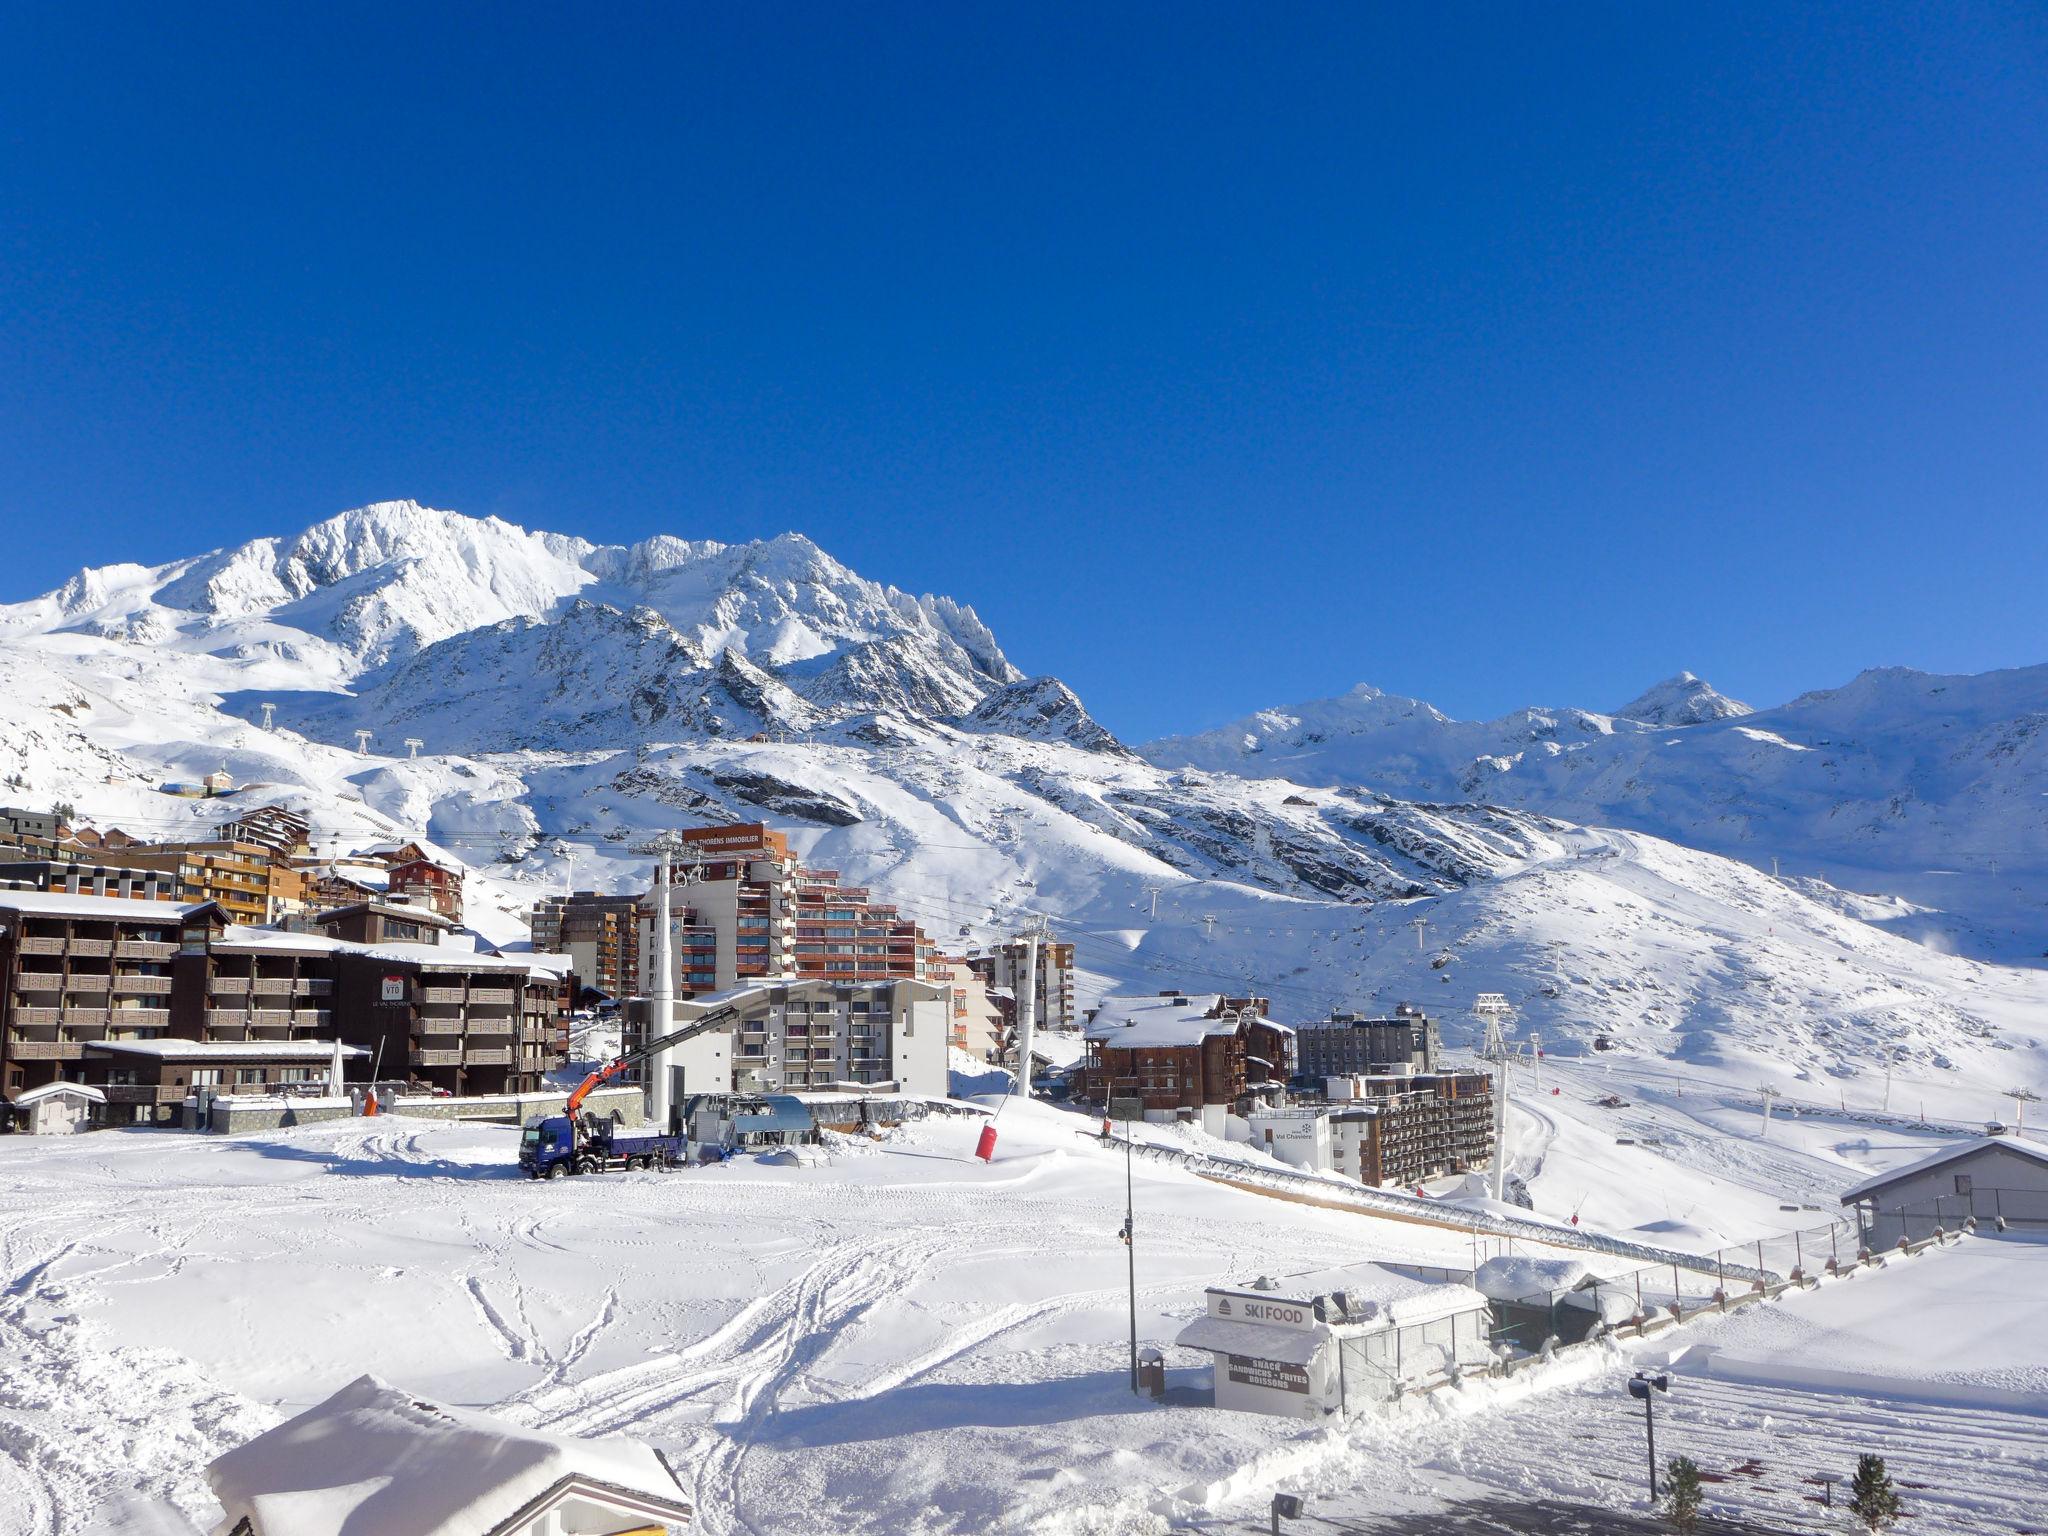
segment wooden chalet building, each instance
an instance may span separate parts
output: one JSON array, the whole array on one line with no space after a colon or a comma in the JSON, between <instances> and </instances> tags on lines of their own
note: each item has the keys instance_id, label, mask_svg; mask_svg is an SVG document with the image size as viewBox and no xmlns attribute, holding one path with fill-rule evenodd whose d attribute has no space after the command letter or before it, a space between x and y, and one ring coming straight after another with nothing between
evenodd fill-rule
<instances>
[{"instance_id":1,"label":"wooden chalet building","mask_svg":"<svg viewBox=\"0 0 2048 1536\"><path fill-rule=\"evenodd\" d=\"M1293 1030L1266 1017L1266 1000L1168 992L1155 995L1105 998L1085 1026L1086 1053L1079 1084L1081 1097L1107 1105L1118 1100L1138 1100L1147 1119L1171 1119L1185 1110L1220 1129L1223 1111L1242 1110L1260 1090L1277 1092L1288 1080Z\"/></svg>"}]
</instances>

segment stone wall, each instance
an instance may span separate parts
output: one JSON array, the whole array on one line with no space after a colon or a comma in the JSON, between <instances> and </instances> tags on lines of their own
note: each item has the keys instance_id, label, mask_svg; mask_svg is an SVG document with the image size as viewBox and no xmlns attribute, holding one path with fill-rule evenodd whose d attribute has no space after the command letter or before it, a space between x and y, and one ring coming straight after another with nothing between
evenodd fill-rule
<instances>
[{"instance_id":1,"label":"stone wall","mask_svg":"<svg viewBox=\"0 0 2048 1536\"><path fill-rule=\"evenodd\" d=\"M406 1096L384 1102L384 1113L411 1118L456 1121L480 1121L517 1125L536 1114L560 1114L567 1093L555 1089L533 1094L456 1097ZM221 1096L213 1099L208 1130L232 1134L349 1118L359 1113L355 1102L347 1099ZM585 1100L584 1110L603 1119L616 1115L623 1125L638 1125L644 1122L643 1091L634 1085L596 1089Z\"/></svg>"}]
</instances>

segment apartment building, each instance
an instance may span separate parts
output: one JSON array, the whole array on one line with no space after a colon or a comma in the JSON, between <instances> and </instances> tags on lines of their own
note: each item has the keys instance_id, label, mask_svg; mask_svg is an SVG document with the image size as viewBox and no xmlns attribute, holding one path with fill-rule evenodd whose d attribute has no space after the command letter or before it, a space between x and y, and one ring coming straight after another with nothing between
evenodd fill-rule
<instances>
[{"instance_id":1,"label":"apartment building","mask_svg":"<svg viewBox=\"0 0 2048 1536\"><path fill-rule=\"evenodd\" d=\"M293 927L306 927L340 941L360 945L395 943L438 945L453 923L435 911L400 899L362 901L321 911L293 923Z\"/></svg>"},{"instance_id":2,"label":"apartment building","mask_svg":"<svg viewBox=\"0 0 2048 1536\"><path fill-rule=\"evenodd\" d=\"M559 978L546 971L535 994L528 993L535 972L527 960L410 943L347 945L338 958L336 1006L340 1038L367 1051L384 1078L402 1074L417 1082L458 1095L536 1091L542 1073L560 1059L552 1055L560 1027L548 1017Z\"/></svg>"},{"instance_id":3,"label":"apartment building","mask_svg":"<svg viewBox=\"0 0 2048 1536\"><path fill-rule=\"evenodd\" d=\"M0 888L154 901L181 901L183 883L169 871L99 863L86 858L13 858L0 848Z\"/></svg>"},{"instance_id":4,"label":"apartment building","mask_svg":"<svg viewBox=\"0 0 2048 1536\"><path fill-rule=\"evenodd\" d=\"M942 956L936 958L937 982L949 992L949 1043L982 1062L1000 1061L1008 1034L1007 1014L992 995L981 974L965 958Z\"/></svg>"},{"instance_id":5,"label":"apartment building","mask_svg":"<svg viewBox=\"0 0 2048 1536\"><path fill-rule=\"evenodd\" d=\"M1248 1116L1252 1143L1291 1165L1340 1173L1366 1184L1411 1187L1431 1178L1460 1174L1488 1165L1493 1154L1491 1077L1483 1073L1403 1074L1344 1080L1344 1096L1325 1103L1262 1107Z\"/></svg>"},{"instance_id":6,"label":"apartment building","mask_svg":"<svg viewBox=\"0 0 2048 1536\"><path fill-rule=\"evenodd\" d=\"M427 907L454 923L460 923L463 912L463 880L460 872L428 858L406 859L389 867L387 888L392 895L406 898L415 905Z\"/></svg>"},{"instance_id":7,"label":"apartment building","mask_svg":"<svg viewBox=\"0 0 2048 1536\"><path fill-rule=\"evenodd\" d=\"M219 840L260 845L279 859L305 858L310 855L311 825L307 818L278 805L265 805L240 814L215 828L214 836Z\"/></svg>"},{"instance_id":8,"label":"apartment building","mask_svg":"<svg viewBox=\"0 0 2048 1536\"><path fill-rule=\"evenodd\" d=\"M906 977L898 980L843 983L814 980L754 983L741 994L745 1010L735 1028L679 1047L675 1055L682 1095L709 1092L795 1092L892 1084L901 1092L939 1096L947 1093L950 998L945 987ZM737 994L723 993L675 1004L678 1026ZM627 1048L645 1040L645 1000L636 998L626 1014Z\"/></svg>"},{"instance_id":9,"label":"apartment building","mask_svg":"<svg viewBox=\"0 0 2048 1536\"><path fill-rule=\"evenodd\" d=\"M179 882L182 899L190 903L215 902L235 922L259 927L273 918L273 892L282 889L275 878L270 850L260 844L210 839L178 842L136 844L119 848L103 845L97 856L107 864L171 872Z\"/></svg>"},{"instance_id":10,"label":"apartment building","mask_svg":"<svg viewBox=\"0 0 2048 1536\"><path fill-rule=\"evenodd\" d=\"M231 925L221 907L41 892L0 892L0 1089L8 1097L59 1079L91 1082L116 1069L141 1075L110 1084L109 1103L155 1110L173 1090L194 1087L185 1056L153 1073L137 1057L164 1058L170 1047L120 1051L89 1049L166 1041L235 1048L249 1070L280 1071L330 1049L337 1038L362 1048L361 1068L462 1094L531 1091L562 1058L559 965L542 956L495 956L385 937L401 925L362 913L353 921L374 940Z\"/></svg>"},{"instance_id":11,"label":"apartment building","mask_svg":"<svg viewBox=\"0 0 2048 1536\"><path fill-rule=\"evenodd\" d=\"M190 936L226 926L219 907L57 893L0 891L0 1088L7 1096L62 1079L79 1080L87 1043L149 1038L165 1034L171 1022L172 962Z\"/></svg>"},{"instance_id":12,"label":"apartment building","mask_svg":"<svg viewBox=\"0 0 2048 1536\"><path fill-rule=\"evenodd\" d=\"M63 828L59 817L53 812L40 812L17 807L0 807L0 842L19 847L54 848L62 834Z\"/></svg>"},{"instance_id":13,"label":"apartment building","mask_svg":"<svg viewBox=\"0 0 2048 1536\"><path fill-rule=\"evenodd\" d=\"M188 1097L204 1100L208 1095L318 1092L330 1079L334 1053L333 1041L216 1042L166 1036L157 1039L96 1042L86 1048L85 1078L104 1095L103 1117L108 1123L168 1126L184 1124L183 1106ZM362 1078L370 1067L361 1050L344 1046L344 1075Z\"/></svg>"},{"instance_id":14,"label":"apartment building","mask_svg":"<svg viewBox=\"0 0 2048 1536\"><path fill-rule=\"evenodd\" d=\"M841 885L836 870L802 868L783 835L759 823L685 830L670 910L677 996L695 995L773 976L813 977L839 982L936 978L935 948L920 927L864 888ZM641 991L647 988L654 951L652 892L640 902L637 932Z\"/></svg>"},{"instance_id":15,"label":"apartment building","mask_svg":"<svg viewBox=\"0 0 2048 1536\"><path fill-rule=\"evenodd\" d=\"M1306 1079L1401 1072L1418 1073L1433 1071L1437 1049L1436 1023L1414 1004L1402 1003L1390 1017L1370 1017L1348 1012L1335 1012L1327 1019L1296 1026L1296 1076Z\"/></svg>"},{"instance_id":16,"label":"apartment building","mask_svg":"<svg viewBox=\"0 0 2048 1536\"><path fill-rule=\"evenodd\" d=\"M1206 1127L1221 1135L1224 1113L1276 1095L1288 1076L1293 1030L1266 1017L1266 999L1178 993L1168 990L1154 996L1107 997L1085 1023L1086 1053L1076 1089L1081 1097L1098 1102L1137 1101L1147 1119L1170 1119L1184 1111L1199 1115Z\"/></svg>"},{"instance_id":17,"label":"apartment building","mask_svg":"<svg viewBox=\"0 0 2048 1536\"><path fill-rule=\"evenodd\" d=\"M614 1000L622 1000L640 986L640 898L628 895L607 895L590 890L544 897L532 907L529 925L535 950L564 955L584 985Z\"/></svg>"},{"instance_id":18,"label":"apartment building","mask_svg":"<svg viewBox=\"0 0 2048 1536\"><path fill-rule=\"evenodd\" d=\"M1479 1072L1447 1072L1362 1079L1369 1096L1349 1103L1334 1103L1329 1111L1331 1168L1370 1185L1413 1185L1425 1179L1466 1172L1489 1165L1493 1152L1492 1076Z\"/></svg>"},{"instance_id":19,"label":"apartment building","mask_svg":"<svg viewBox=\"0 0 2048 1536\"><path fill-rule=\"evenodd\" d=\"M1074 946L1070 943L1042 940L1038 944L1033 1028L1039 1030L1072 1028L1075 1020L1074 973ZM971 954L968 961L991 989L1006 991L1014 998L1022 998L1031 947L1024 939L1013 939Z\"/></svg>"},{"instance_id":20,"label":"apartment building","mask_svg":"<svg viewBox=\"0 0 2048 1536\"><path fill-rule=\"evenodd\" d=\"M169 1033L187 1040L239 1044L332 1040L336 1033L334 1010L340 944L320 936L241 927L210 928L192 932L173 961Z\"/></svg>"}]
</instances>

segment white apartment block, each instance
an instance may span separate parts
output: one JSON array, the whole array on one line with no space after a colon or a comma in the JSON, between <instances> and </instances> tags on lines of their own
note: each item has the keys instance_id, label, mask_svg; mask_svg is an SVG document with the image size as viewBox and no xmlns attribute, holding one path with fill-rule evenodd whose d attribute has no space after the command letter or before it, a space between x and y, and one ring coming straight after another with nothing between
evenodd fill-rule
<instances>
[{"instance_id":1,"label":"white apartment block","mask_svg":"<svg viewBox=\"0 0 2048 1536\"><path fill-rule=\"evenodd\" d=\"M742 1016L729 1035L720 1030L719 1038L730 1041L729 1083L708 1082L702 1071L690 1075L687 1091L788 1092L820 1090L843 1084L878 1085L892 1082L902 1092L942 1097L947 1093L951 998L948 987L914 979L844 983L815 979L755 984ZM728 999L718 995L675 1003L678 1025ZM715 1071L714 1059L706 1054L701 1067Z\"/></svg>"}]
</instances>

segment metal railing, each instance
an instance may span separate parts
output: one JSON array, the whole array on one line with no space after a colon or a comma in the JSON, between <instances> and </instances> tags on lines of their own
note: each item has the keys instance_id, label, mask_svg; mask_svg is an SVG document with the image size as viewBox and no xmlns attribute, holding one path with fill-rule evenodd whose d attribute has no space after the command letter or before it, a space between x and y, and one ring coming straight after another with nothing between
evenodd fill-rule
<instances>
[{"instance_id":1,"label":"metal railing","mask_svg":"<svg viewBox=\"0 0 2048 1536\"><path fill-rule=\"evenodd\" d=\"M1267 1167L1204 1153L1137 1142L1135 1154L1185 1167L1199 1176L1253 1190L1315 1200L1334 1206L1471 1233L1604 1253L1650 1265L1673 1266L1752 1284L1780 1285L1785 1276L1737 1256L1689 1253L1582 1229L1476 1210L1360 1184L1341 1176ZM1093 1132L1076 1133L1106 1146L1114 1142Z\"/></svg>"},{"instance_id":2,"label":"metal railing","mask_svg":"<svg viewBox=\"0 0 2048 1536\"><path fill-rule=\"evenodd\" d=\"M1856 1208L1864 1245L1874 1251L1919 1244L1963 1229L1969 1223L2037 1228L2048 1227L2048 1190L1985 1186L1961 1193L1894 1205L1861 1204Z\"/></svg>"}]
</instances>

